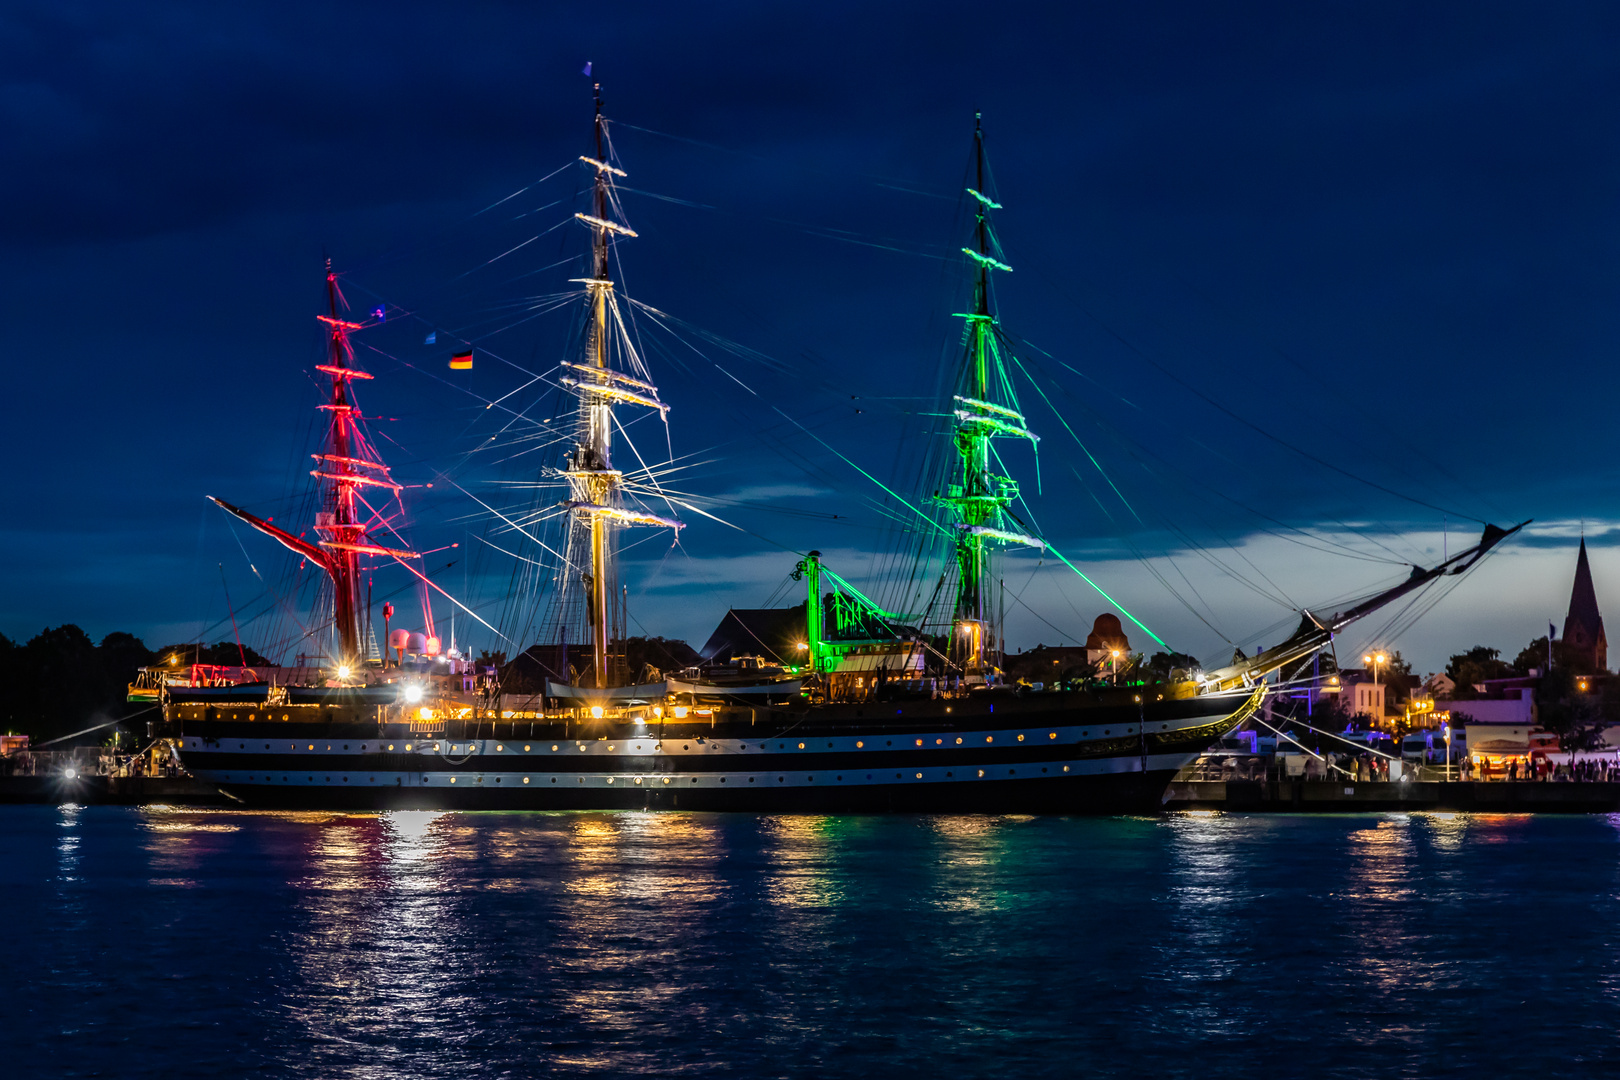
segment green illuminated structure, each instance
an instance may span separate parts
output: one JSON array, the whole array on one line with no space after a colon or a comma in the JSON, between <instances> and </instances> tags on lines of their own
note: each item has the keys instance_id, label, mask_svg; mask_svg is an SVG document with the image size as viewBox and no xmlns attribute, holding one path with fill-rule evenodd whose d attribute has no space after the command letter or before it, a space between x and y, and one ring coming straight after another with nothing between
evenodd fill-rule
<instances>
[{"instance_id":1,"label":"green illuminated structure","mask_svg":"<svg viewBox=\"0 0 1620 1080\"><path fill-rule=\"evenodd\" d=\"M1042 549L1044 542L1030 535L1008 510L1020 495L1016 481L995 471L1001 466L992 444L998 438L1040 439L1027 426L1003 360L1003 344L991 297L991 272L1011 272L1012 268L994 255L999 254L988 213L1001 205L986 195L983 131L976 117L975 134L976 187L966 190L977 202L975 246L962 249L974 264L975 284L973 311L957 315L965 320L964 348L956 381L954 445L959 462L945 492L934 497L949 510L955 551L956 591L952 623L951 658L967 676L986 677L994 668L993 654L999 651L1000 620L993 621L987 598L989 584L996 580L992 566L995 548L1011 543Z\"/></svg>"}]
</instances>

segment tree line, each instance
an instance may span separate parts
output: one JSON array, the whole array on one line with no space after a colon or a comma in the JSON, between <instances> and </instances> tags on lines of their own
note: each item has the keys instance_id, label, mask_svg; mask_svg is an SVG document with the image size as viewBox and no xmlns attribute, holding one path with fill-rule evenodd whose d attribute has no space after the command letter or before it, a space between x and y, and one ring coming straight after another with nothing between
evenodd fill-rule
<instances>
[{"instance_id":1,"label":"tree line","mask_svg":"<svg viewBox=\"0 0 1620 1080\"><path fill-rule=\"evenodd\" d=\"M153 651L139 637L123 631L108 634L97 643L75 624L46 628L26 642L15 642L0 634L0 730L30 735L35 744L128 716L126 723L90 733L73 741L83 744L103 743L118 726L137 739L145 733L147 721L155 718L155 712L138 715L146 706L128 702L128 688L139 669L178 658L181 665L195 663L264 665L270 663L254 649L233 642L169 644Z\"/></svg>"}]
</instances>

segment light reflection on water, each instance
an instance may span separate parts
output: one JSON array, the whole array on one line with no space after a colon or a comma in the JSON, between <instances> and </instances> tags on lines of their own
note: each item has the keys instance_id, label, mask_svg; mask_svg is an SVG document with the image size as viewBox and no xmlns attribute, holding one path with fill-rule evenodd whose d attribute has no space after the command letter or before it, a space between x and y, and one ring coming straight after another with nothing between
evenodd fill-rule
<instances>
[{"instance_id":1,"label":"light reflection on water","mask_svg":"<svg viewBox=\"0 0 1620 1080\"><path fill-rule=\"evenodd\" d=\"M20 807L0 839L15 932L12 1014L46 1019L14 1027L18 1074L478 1077L540 1074L814 1076L943 1071L958 1075L1152 1074L1245 1077L1316 1061L1331 1075L1475 1075L1540 1064L1534 1052L1481 1040L1505 1009L1588 1070L1620 1064L1611 1018L1620 996L1620 819L1449 815L1199 816L1107 820L968 816L825 817L670 814L289 814Z\"/></svg>"}]
</instances>

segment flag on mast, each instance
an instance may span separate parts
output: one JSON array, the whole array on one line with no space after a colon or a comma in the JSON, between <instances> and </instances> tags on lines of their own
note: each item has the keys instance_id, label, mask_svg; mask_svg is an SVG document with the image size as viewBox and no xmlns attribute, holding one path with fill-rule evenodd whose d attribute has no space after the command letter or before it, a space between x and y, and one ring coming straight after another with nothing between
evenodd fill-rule
<instances>
[{"instance_id":1,"label":"flag on mast","mask_svg":"<svg viewBox=\"0 0 1620 1080\"><path fill-rule=\"evenodd\" d=\"M455 370L471 370L473 366L473 353L471 349L467 351L453 354L449 364L450 369Z\"/></svg>"}]
</instances>

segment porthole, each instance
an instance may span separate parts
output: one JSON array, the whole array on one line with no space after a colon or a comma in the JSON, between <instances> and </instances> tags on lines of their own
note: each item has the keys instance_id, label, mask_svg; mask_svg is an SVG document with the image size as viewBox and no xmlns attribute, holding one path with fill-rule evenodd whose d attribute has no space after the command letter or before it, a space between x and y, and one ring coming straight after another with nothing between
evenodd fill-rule
<instances>
[{"instance_id":1,"label":"porthole","mask_svg":"<svg viewBox=\"0 0 1620 1080\"><path fill-rule=\"evenodd\" d=\"M1048 770L1045 766L1041 770L1043 774L1047 774Z\"/></svg>"},{"instance_id":2,"label":"porthole","mask_svg":"<svg viewBox=\"0 0 1620 1080\"><path fill-rule=\"evenodd\" d=\"M405 749L408 753L413 750L413 744L405 744ZM327 748L330 749L330 747Z\"/></svg>"},{"instance_id":3,"label":"porthole","mask_svg":"<svg viewBox=\"0 0 1620 1080\"><path fill-rule=\"evenodd\" d=\"M892 740L887 740L886 742L886 746L892 746Z\"/></svg>"},{"instance_id":4,"label":"porthole","mask_svg":"<svg viewBox=\"0 0 1620 1080\"><path fill-rule=\"evenodd\" d=\"M753 777L749 777L748 780L749 783L753 783L756 779ZM722 782L723 780L725 778L722 778Z\"/></svg>"},{"instance_id":5,"label":"porthole","mask_svg":"<svg viewBox=\"0 0 1620 1080\"><path fill-rule=\"evenodd\" d=\"M308 748L308 750L312 751L314 750L314 746L313 744L309 744L307 748Z\"/></svg>"},{"instance_id":6,"label":"porthole","mask_svg":"<svg viewBox=\"0 0 1620 1080\"><path fill-rule=\"evenodd\" d=\"M556 784L557 782L557 778L552 776L551 780L551 784Z\"/></svg>"},{"instance_id":7,"label":"porthole","mask_svg":"<svg viewBox=\"0 0 1620 1080\"><path fill-rule=\"evenodd\" d=\"M923 773L919 772L915 774L915 778L919 780L923 778Z\"/></svg>"},{"instance_id":8,"label":"porthole","mask_svg":"<svg viewBox=\"0 0 1620 1080\"><path fill-rule=\"evenodd\" d=\"M389 751L393 751L395 748L394 744L390 744L389 743L388 748Z\"/></svg>"},{"instance_id":9,"label":"porthole","mask_svg":"<svg viewBox=\"0 0 1620 1080\"><path fill-rule=\"evenodd\" d=\"M864 741L859 741L859 739L856 743L856 748L864 748Z\"/></svg>"},{"instance_id":10,"label":"porthole","mask_svg":"<svg viewBox=\"0 0 1620 1080\"><path fill-rule=\"evenodd\" d=\"M1057 733L1052 731L1049 735L1049 739L1055 740L1057 737Z\"/></svg>"},{"instance_id":11,"label":"porthole","mask_svg":"<svg viewBox=\"0 0 1620 1080\"><path fill-rule=\"evenodd\" d=\"M525 752L529 752L531 748L529 744L525 744L524 749Z\"/></svg>"},{"instance_id":12,"label":"porthole","mask_svg":"<svg viewBox=\"0 0 1620 1080\"><path fill-rule=\"evenodd\" d=\"M943 745L943 738L935 738L936 745Z\"/></svg>"},{"instance_id":13,"label":"porthole","mask_svg":"<svg viewBox=\"0 0 1620 1080\"><path fill-rule=\"evenodd\" d=\"M297 745L293 744L289 744L289 750L295 750Z\"/></svg>"},{"instance_id":14,"label":"porthole","mask_svg":"<svg viewBox=\"0 0 1620 1080\"><path fill-rule=\"evenodd\" d=\"M1009 769L1009 775L1015 775L1015 770L1013 769Z\"/></svg>"},{"instance_id":15,"label":"porthole","mask_svg":"<svg viewBox=\"0 0 1620 1080\"><path fill-rule=\"evenodd\" d=\"M798 749L805 749L805 744L801 742L799 743L798 744Z\"/></svg>"},{"instance_id":16,"label":"porthole","mask_svg":"<svg viewBox=\"0 0 1620 1080\"><path fill-rule=\"evenodd\" d=\"M639 787L643 782L643 778L639 776L635 778L635 782Z\"/></svg>"},{"instance_id":17,"label":"porthole","mask_svg":"<svg viewBox=\"0 0 1620 1080\"><path fill-rule=\"evenodd\" d=\"M896 773L895 776L896 779L902 779L903 777L901 773Z\"/></svg>"},{"instance_id":18,"label":"porthole","mask_svg":"<svg viewBox=\"0 0 1620 1080\"><path fill-rule=\"evenodd\" d=\"M915 740L915 745L919 747L923 746L924 742L925 741L919 738Z\"/></svg>"},{"instance_id":19,"label":"porthole","mask_svg":"<svg viewBox=\"0 0 1620 1080\"><path fill-rule=\"evenodd\" d=\"M610 752L614 752L615 748L611 743L608 747L608 751Z\"/></svg>"},{"instance_id":20,"label":"porthole","mask_svg":"<svg viewBox=\"0 0 1620 1080\"><path fill-rule=\"evenodd\" d=\"M555 752L559 749L558 745L554 744L550 747L552 751Z\"/></svg>"},{"instance_id":21,"label":"porthole","mask_svg":"<svg viewBox=\"0 0 1620 1080\"><path fill-rule=\"evenodd\" d=\"M960 736L955 739L955 743L958 745L962 744L963 740Z\"/></svg>"},{"instance_id":22,"label":"porthole","mask_svg":"<svg viewBox=\"0 0 1620 1080\"><path fill-rule=\"evenodd\" d=\"M1062 771L1066 773L1070 771L1070 767L1068 765L1064 765Z\"/></svg>"},{"instance_id":23,"label":"porthole","mask_svg":"<svg viewBox=\"0 0 1620 1080\"><path fill-rule=\"evenodd\" d=\"M980 778L984 777L985 773L983 769L979 769L977 774Z\"/></svg>"},{"instance_id":24,"label":"porthole","mask_svg":"<svg viewBox=\"0 0 1620 1080\"><path fill-rule=\"evenodd\" d=\"M783 777L779 776L779 783L785 781L785 777Z\"/></svg>"},{"instance_id":25,"label":"porthole","mask_svg":"<svg viewBox=\"0 0 1620 1080\"><path fill-rule=\"evenodd\" d=\"M611 785L614 781L614 777L610 776L606 778L606 782Z\"/></svg>"},{"instance_id":26,"label":"porthole","mask_svg":"<svg viewBox=\"0 0 1620 1080\"><path fill-rule=\"evenodd\" d=\"M695 776L691 778L691 782L695 784L696 783L698 782L698 778Z\"/></svg>"},{"instance_id":27,"label":"porthole","mask_svg":"<svg viewBox=\"0 0 1620 1080\"><path fill-rule=\"evenodd\" d=\"M986 736L984 740L988 743L993 743L993 736Z\"/></svg>"},{"instance_id":28,"label":"porthole","mask_svg":"<svg viewBox=\"0 0 1620 1080\"><path fill-rule=\"evenodd\" d=\"M283 722L289 721L290 718L288 714L283 714L282 718Z\"/></svg>"},{"instance_id":29,"label":"porthole","mask_svg":"<svg viewBox=\"0 0 1620 1080\"><path fill-rule=\"evenodd\" d=\"M670 778L666 776L661 780L666 786L671 782Z\"/></svg>"},{"instance_id":30,"label":"porthole","mask_svg":"<svg viewBox=\"0 0 1620 1080\"><path fill-rule=\"evenodd\" d=\"M349 745L344 743L343 748L345 751L349 750Z\"/></svg>"},{"instance_id":31,"label":"porthole","mask_svg":"<svg viewBox=\"0 0 1620 1080\"><path fill-rule=\"evenodd\" d=\"M347 777L345 776L341 778L343 783L347 783Z\"/></svg>"},{"instance_id":32,"label":"porthole","mask_svg":"<svg viewBox=\"0 0 1620 1080\"><path fill-rule=\"evenodd\" d=\"M1019 742L1024 742L1025 738L1024 734L1021 733L1017 735L1016 740Z\"/></svg>"},{"instance_id":33,"label":"porthole","mask_svg":"<svg viewBox=\"0 0 1620 1080\"><path fill-rule=\"evenodd\" d=\"M455 784L457 781L457 777L451 777L449 781L451 784Z\"/></svg>"},{"instance_id":34,"label":"porthole","mask_svg":"<svg viewBox=\"0 0 1620 1080\"><path fill-rule=\"evenodd\" d=\"M841 782L843 778L840 774L839 776L835 777L837 781Z\"/></svg>"},{"instance_id":35,"label":"porthole","mask_svg":"<svg viewBox=\"0 0 1620 1080\"><path fill-rule=\"evenodd\" d=\"M807 782L813 782L815 777L811 776L807 776Z\"/></svg>"},{"instance_id":36,"label":"porthole","mask_svg":"<svg viewBox=\"0 0 1620 1080\"><path fill-rule=\"evenodd\" d=\"M245 744L239 744L239 749L245 750Z\"/></svg>"},{"instance_id":37,"label":"porthole","mask_svg":"<svg viewBox=\"0 0 1620 1080\"><path fill-rule=\"evenodd\" d=\"M953 778L954 774L953 772L949 771L948 770L947 774L947 778Z\"/></svg>"},{"instance_id":38,"label":"porthole","mask_svg":"<svg viewBox=\"0 0 1620 1080\"><path fill-rule=\"evenodd\" d=\"M497 752L504 752L504 744L497 744Z\"/></svg>"},{"instance_id":39,"label":"porthole","mask_svg":"<svg viewBox=\"0 0 1620 1080\"><path fill-rule=\"evenodd\" d=\"M830 749L833 748L833 743L829 741L826 746Z\"/></svg>"}]
</instances>

